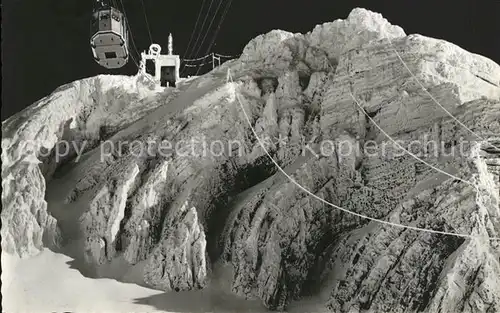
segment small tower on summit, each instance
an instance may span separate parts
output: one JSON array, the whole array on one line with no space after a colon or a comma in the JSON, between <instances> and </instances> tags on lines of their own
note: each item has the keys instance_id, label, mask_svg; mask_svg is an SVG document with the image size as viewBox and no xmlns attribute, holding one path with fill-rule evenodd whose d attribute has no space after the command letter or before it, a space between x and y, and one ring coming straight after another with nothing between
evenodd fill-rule
<instances>
[{"instance_id":1,"label":"small tower on summit","mask_svg":"<svg viewBox=\"0 0 500 313\"><path fill-rule=\"evenodd\" d=\"M168 55L173 55L173 38L171 33L170 32L168 39Z\"/></svg>"},{"instance_id":2,"label":"small tower on summit","mask_svg":"<svg viewBox=\"0 0 500 313\"><path fill-rule=\"evenodd\" d=\"M144 52L141 53L141 62L140 71L149 74L154 78L155 82L163 87L175 87L180 77L179 71L180 67L180 55L173 55L173 38L172 34L169 34L168 41L168 55L161 54L161 46L157 44L152 44L149 49L148 53Z\"/></svg>"}]
</instances>

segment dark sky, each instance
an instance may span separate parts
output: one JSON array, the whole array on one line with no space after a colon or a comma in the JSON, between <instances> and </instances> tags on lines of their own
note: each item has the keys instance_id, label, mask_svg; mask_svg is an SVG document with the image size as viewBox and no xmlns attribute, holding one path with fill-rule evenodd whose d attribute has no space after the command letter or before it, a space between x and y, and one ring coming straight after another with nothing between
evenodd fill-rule
<instances>
[{"instance_id":1,"label":"dark sky","mask_svg":"<svg viewBox=\"0 0 500 313\"><path fill-rule=\"evenodd\" d=\"M294 32L307 32L317 24L347 17L353 7L362 7L381 13L392 23L403 27L407 34L416 33L452 42L472 52L484 55L500 64L500 0L394 0L390 1L376 0L357 1L351 0L234 0L219 33L213 51L223 54L239 54L248 41L258 35L274 29L282 29ZM2 120L52 92L58 86L79 79L103 73L120 74L135 74L137 69L131 60L123 69L110 71L100 67L93 61L89 45L89 18L94 0L3 0L2 5ZM166 50L169 31L174 34L174 52L182 56L191 35L202 0L144 0L153 39ZM150 43L140 0L123 0L134 38L139 50L146 50ZM203 55L218 23L217 17L199 56ZM220 0L214 0L212 13ZM206 11L211 0L206 0L205 7ZM228 0L224 0L219 14Z\"/></svg>"}]
</instances>

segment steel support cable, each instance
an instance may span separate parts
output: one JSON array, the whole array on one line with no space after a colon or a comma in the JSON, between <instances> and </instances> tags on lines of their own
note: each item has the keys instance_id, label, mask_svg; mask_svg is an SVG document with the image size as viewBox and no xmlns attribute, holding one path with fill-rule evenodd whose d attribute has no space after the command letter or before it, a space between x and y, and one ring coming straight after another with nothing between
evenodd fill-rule
<instances>
[{"instance_id":1,"label":"steel support cable","mask_svg":"<svg viewBox=\"0 0 500 313\"><path fill-rule=\"evenodd\" d=\"M397 57L412 77L426 94L448 115L454 120L477 138L484 142L491 147L500 152L500 148L494 145L489 143L485 138L481 136L476 133L457 118L442 105L440 103L437 99L433 96L416 76L403 59L388 36L386 34L385 28L381 31L390 44L392 49L395 53Z\"/></svg>"},{"instance_id":2,"label":"steel support cable","mask_svg":"<svg viewBox=\"0 0 500 313\"><path fill-rule=\"evenodd\" d=\"M238 57L239 57L239 55L235 55L231 56L227 55L223 55L216 53L211 53L202 57L194 59L181 59L181 61L186 62L194 62L204 60L212 56L215 56L221 58L228 58L232 59ZM202 67L209 64L212 64L212 62L205 62L207 63L199 64L183 64L183 66L193 68L198 67Z\"/></svg>"},{"instance_id":3,"label":"steel support cable","mask_svg":"<svg viewBox=\"0 0 500 313\"><path fill-rule=\"evenodd\" d=\"M195 67L200 67L200 68L209 64L212 64L211 60L210 62L208 62L200 64L185 64L186 67L197 68Z\"/></svg>"},{"instance_id":4,"label":"steel support cable","mask_svg":"<svg viewBox=\"0 0 500 313\"><path fill-rule=\"evenodd\" d=\"M219 57L232 59L240 57L240 55L224 55L216 53L214 54ZM233 0L229 0L231 1Z\"/></svg>"},{"instance_id":5,"label":"steel support cable","mask_svg":"<svg viewBox=\"0 0 500 313\"><path fill-rule=\"evenodd\" d=\"M197 61L205 59L208 57L212 56L212 54L209 54L205 55L205 56L194 59L182 59L182 61L189 61L187 62L193 61Z\"/></svg>"},{"instance_id":6,"label":"steel support cable","mask_svg":"<svg viewBox=\"0 0 500 313\"><path fill-rule=\"evenodd\" d=\"M186 64L185 62L192 62L201 61L207 59L208 57L212 57L212 54L209 54L202 57L194 59L182 59L183 63L182 65L183 67L180 74L183 75L187 67L188 68L197 67L197 65L195 66ZM211 63L213 62L209 62L207 64Z\"/></svg>"},{"instance_id":7,"label":"steel support cable","mask_svg":"<svg viewBox=\"0 0 500 313\"><path fill-rule=\"evenodd\" d=\"M267 156L274 164L278 170L280 172L291 182L304 192L319 201L345 213L364 219L372 221L380 224L407 229L429 233L459 237L469 239L485 239L491 241L495 240L500 240L500 237L493 237L465 234L443 231L442 231L401 224L367 216L359 213L357 213L334 204L316 195L304 187L287 173L270 154L262 141L253 127L250 118L246 112L241 99L237 91L235 89L234 93L246 120L254 136ZM230 69L228 69L227 82L230 82L234 84Z\"/></svg>"}]
</instances>

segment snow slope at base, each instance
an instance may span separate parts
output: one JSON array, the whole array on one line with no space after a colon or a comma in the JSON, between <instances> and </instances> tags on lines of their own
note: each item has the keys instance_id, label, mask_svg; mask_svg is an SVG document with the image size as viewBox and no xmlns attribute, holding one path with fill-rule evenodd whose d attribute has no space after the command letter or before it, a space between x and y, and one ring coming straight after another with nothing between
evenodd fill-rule
<instances>
[{"instance_id":1,"label":"snow slope at base","mask_svg":"<svg viewBox=\"0 0 500 313\"><path fill-rule=\"evenodd\" d=\"M220 288L210 288L197 291L173 293L167 293L109 279L93 279L85 277L76 269L71 268L72 258L46 249L34 258L20 260L10 255L2 253L2 312L16 313L27 312L33 313L60 312L68 311L73 312L111 313L116 312L177 312L190 313L213 312L268 312L256 301L244 300L233 295L220 291ZM314 299L302 301L292 306L289 312L326 312L326 310L318 305L319 301Z\"/></svg>"},{"instance_id":2,"label":"snow slope at base","mask_svg":"<svg viewBox=\"0 0 500 313\"><path fill-rule=\"evenodd\" d=\"M83 276L75 269L71 269L69 263L72 259L64 255L55 253L45 249L42 253L30 259L17 260L10 256L2 255L2 264L7 261L9 271L4 279L2 274L2 280L5 284L2 288L2 306L4 312L61 312L65 311L82 312L150 312L155 311L151 307L134 303L134 298L147 297L163 293L131 284L126 284L108 279L90 279Z\"/></svg>"}]
</instances>

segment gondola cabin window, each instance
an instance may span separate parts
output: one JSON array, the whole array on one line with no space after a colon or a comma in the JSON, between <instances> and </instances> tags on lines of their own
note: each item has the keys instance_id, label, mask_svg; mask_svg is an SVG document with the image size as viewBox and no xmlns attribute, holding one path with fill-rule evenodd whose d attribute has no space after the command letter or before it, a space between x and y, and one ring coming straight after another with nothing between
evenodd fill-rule
<instances>
[{"instance_id":1,"label":"gondola cabin window","mask_svg":"<svg viewBox=\"0 0 500 313\"><path fill-rule=\"evenodd\" d=\"M107 12L101 12L100 16L100 20L105 20L109 19L109 13Z\"/></svg>"}]
</instances>

